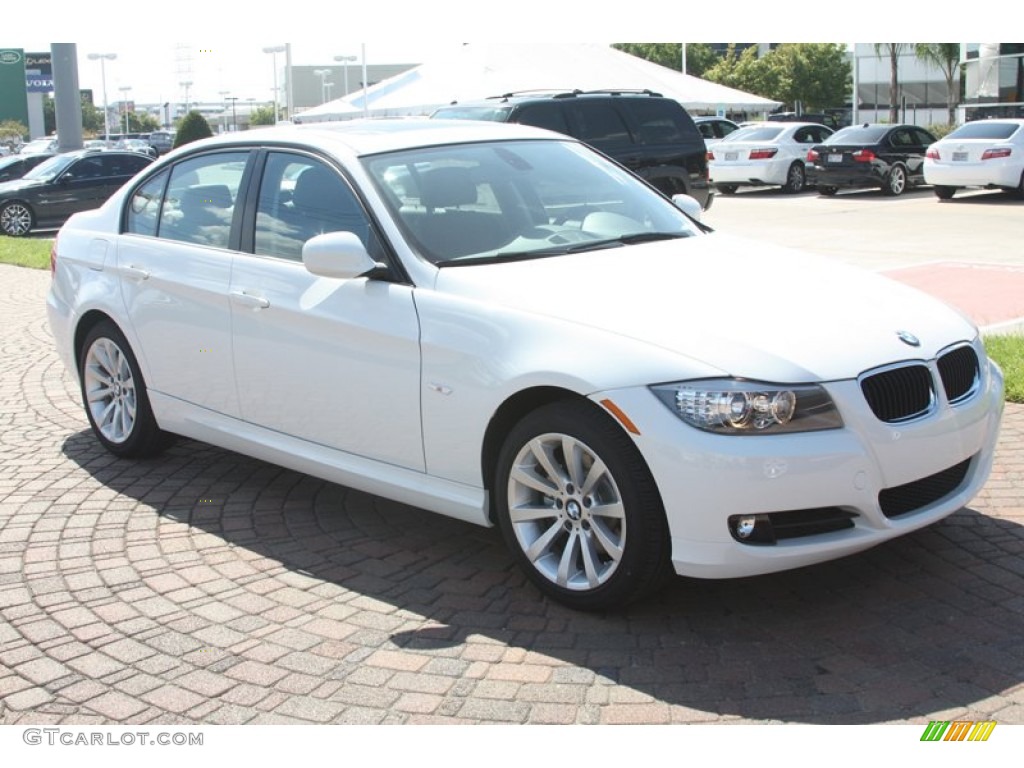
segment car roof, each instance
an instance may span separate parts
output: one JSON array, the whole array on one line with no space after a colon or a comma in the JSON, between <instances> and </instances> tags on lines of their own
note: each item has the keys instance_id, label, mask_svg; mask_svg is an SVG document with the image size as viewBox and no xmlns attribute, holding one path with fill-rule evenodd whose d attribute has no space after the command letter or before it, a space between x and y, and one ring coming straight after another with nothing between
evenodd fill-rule
<instances>
[{"instance_id":1,"label":"car roof","mask_svg":"<svg viewBox=\"0 0 1024 768\"><path fill-rule=\"evenodd\" d=\"M523 139L558 139L564 141L576 141L571 138L542 129L513 123L419 118L383 118L269 127L209 138L186 146L193 147L223 147L258 144L313 146L338 153L362 156L407 149L463 143Z\"/></svg>"}]
</instances>

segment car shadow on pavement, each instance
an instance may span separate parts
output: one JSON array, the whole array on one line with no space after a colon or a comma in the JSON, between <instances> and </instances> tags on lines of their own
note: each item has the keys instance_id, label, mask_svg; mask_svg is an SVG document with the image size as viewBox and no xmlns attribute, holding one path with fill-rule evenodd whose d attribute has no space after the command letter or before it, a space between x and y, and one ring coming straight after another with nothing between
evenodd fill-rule
<instances>
[{"instance_id":1,"label":"car shadow on pavement","mask_svg":"<svg viewBox=\"0 0 1024 768\"><path fill-rule=\"evenodd\" d=\"M378 650L451 656L460 648L480 641L557 661L558 681L603 684L623 695L725 716L788 722L855 724L920 719L934 712L984 720L1013 702L1005 697L1024 683L1024 526L967 509L929 528L841 561L763 577L715 581L677 578L659 594L618 613L580 614L544 599L518 570L495 529L484 529L345 488L197 442L181 440L157 461L135 462L114 459L85 431L70 436L63 445L64 454L101 484L123 497L124 525L143 538L178 537L176 551L193 546L199 561L224 562L231 554L260 569L260 579L282 573L341 588L341 599L368 599L415 620L416 628L359 635ZM244 577L237 582L243 589L256 578ZM115 553L122 563L131 553Z\"/></svg>"}]
</instances>

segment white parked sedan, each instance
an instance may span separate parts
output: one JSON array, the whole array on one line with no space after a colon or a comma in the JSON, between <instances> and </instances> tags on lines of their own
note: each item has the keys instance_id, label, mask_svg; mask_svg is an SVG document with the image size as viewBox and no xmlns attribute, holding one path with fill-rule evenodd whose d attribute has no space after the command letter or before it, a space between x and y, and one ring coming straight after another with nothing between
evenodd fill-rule
<instances>
[{"instance_id":1,"label":"white parked sedan","mask_svg":"<svg viewBox=\"0 0 1024 768\"><path fill-rule=\"evenodd\" d=\"M543 593L580 609L604 609L639 598L675 574L713 578L753 575L811 564L854 553L939 520L970 502L989 474L1002 410L1003 375L987 358L977 329L959 313L910 288L844 265L711 233L642 181L575 140L516 124L403 120L261 129L197 142L155 163L97 210L73 216L56 239L48 315L58 351L81 385L84 407L98 441L120 458L154 455L180 434L462 520L499 527L519 563Z\"/></svg>"},{"instance_id":2,"label":"white parked sedan","mask_svg":"<svg viewBox=\"0 0 1024 768\"><path fill-rule=\"evenodd\" d=\"M708 158L709 175L716 189L726 194L735 193L740 186L778 186L788 193L800 192L806 185L805 163L808 149L824 140L834 132L826 126L812 123L778 122L765 122L742 128L726 136L709 149Z\"/></svg>"},{"instance_id":3,"label":"white parked sedan","mask_svg":"<svg viewBox=\"0 0 1024 768\"><path fill-rule=\"evenodd\" d=\"M1024 119L992 119L966 123L929 147L925 155L924 168L925 182L934 186L935 194L942 200L951 199L958 188L971 187L1016 191L1019 196L1024 197Z\"/></svg>"}]
</instances>

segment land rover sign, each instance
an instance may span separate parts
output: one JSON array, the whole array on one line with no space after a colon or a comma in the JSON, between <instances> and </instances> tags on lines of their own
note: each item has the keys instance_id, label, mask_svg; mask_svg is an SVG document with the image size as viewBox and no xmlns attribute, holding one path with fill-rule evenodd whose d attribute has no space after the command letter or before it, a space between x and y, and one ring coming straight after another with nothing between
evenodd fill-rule
<instances>
[{"instance_id":1,"label":"land rover sign","mask_svg":"<svg viewBox=\"0 0 1024 768\"><path fill-rule=\"evenodd\" d=\"M29 121L26 91L26 76L24 51L20 49L0 49L0 122L7 120L14 120L27 126Z\"/></svg>"}]
</instances>

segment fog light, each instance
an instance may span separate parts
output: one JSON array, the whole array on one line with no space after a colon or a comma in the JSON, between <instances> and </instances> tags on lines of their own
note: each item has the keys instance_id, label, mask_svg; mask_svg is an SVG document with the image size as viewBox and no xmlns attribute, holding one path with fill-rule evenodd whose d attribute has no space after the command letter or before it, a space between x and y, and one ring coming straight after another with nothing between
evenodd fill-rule
<instances>
[{"instance_id":1,"label":"fog light","mask_svg":"<svg viewBox=\"0 0 1024 768\"><path fill-rule=\"evenodd\" d=\"M752 517L744 517L739 519L735 526L736 535L741 539L747 539L754 533L757 523L757 518L750 516Z\"/></svg>"},{"instance_id":2,"label":"fog light","mask_svg":"<svg viewBox=\"0 0 1024 768\"><path fill-rule=\"evenodd\" d=\"M737 515L729 517L728 524L732 537L739 542L745 544L774 544L776 540L772 523L769 514L757 514L755 515Z\"/></svg>"}]
</instances>

